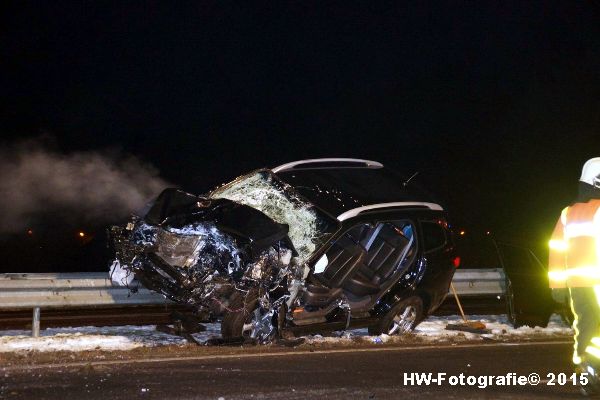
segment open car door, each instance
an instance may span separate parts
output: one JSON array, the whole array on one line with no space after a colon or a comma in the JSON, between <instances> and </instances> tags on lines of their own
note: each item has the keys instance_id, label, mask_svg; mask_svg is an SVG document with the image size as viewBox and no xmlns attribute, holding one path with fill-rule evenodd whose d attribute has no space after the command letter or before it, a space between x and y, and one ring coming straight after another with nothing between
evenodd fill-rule
<instances>
[{"instance_id":1,"label":"open car door","mask_svg":"<svg viewBox=\"0 0 600 400\"><path fill-rule=\"evenodd\" d=\"M565 322L569 323L573 320L568 304L557 303L552 297L548 282L548 272L546 267L535 255L530 249L506 243L499 242L498 248L501 264L505 271L506 281L506 292L507 314L510 322L516 327L525 326L547 326L550 317L554 312L559 313Z\"/></svg>"}]
</instances>

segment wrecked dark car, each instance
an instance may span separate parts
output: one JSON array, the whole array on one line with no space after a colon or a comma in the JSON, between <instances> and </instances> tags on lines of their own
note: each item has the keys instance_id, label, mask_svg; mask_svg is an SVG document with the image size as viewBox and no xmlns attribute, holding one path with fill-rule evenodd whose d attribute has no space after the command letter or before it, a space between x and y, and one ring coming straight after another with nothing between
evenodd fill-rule
<instances>
[{"instance_id":1,"label":"wrecked dark car","mask_svg":"<svg viewBox=\"0 0 600 400\"><path fill-rule=\"evenodd\" d=\"M193 306L196 311L220 322L223 338L249 338L262 343L281 337L365 327L373 334L396 334L409 331L441 304L447 294L457 260L444 209L422 190L377 162L352 159L319 159L294 162L272 169L259 170L240 177L205 196L198 196L169 188L159 196L143 218L135 218L125 226L112 227L117 260L124 269L132 272L143 285L178 303Z\"/></svg>"}]
</instances>

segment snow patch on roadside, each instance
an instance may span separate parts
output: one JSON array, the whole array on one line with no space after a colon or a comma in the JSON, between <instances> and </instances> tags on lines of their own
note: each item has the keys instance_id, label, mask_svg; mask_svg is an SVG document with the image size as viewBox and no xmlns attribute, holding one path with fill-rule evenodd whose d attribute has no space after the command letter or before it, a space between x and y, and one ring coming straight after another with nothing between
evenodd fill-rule
<instances>
[{"instance_id":1,"label":"snow patch on roadside","mask_svg":"<svg viewBox=\"0 0 600 400\"><path fill-rule=\"evenodd\" d=\"M49 328L40 331L40 337L32 339L30 331L16 330L0 331L0 352L47 351L79 351L102 350L110 351L121 350L129 350L140 347L151 347L173 345L183 345L187 343L184 338L163 333L156 330L154 325L141 326L97 327L92 326L71 328ZM220 335L218 324L206 324L208 330L193 336L198 340L206 340L211 337Z\"/></svg>"},{"instance_id":2,"label":"snow patch on roadside","mask_svg":"<svg viewBox=\"0 0 600 400\"><path fill-rule=\"evenodd\" d=\"M448 323L459 323L463 320L458 316L430 317L419 325L412 334L401 336L391 336L385 335L369 336L367 329L358 329L335 333L331 335L306 335L306 344L311 345L328 344L379 343L402 343L410 340L425 343L456 343L475 340L524 340L550 338L570 338L573 333L572 329L564 324L558 315L553 315L547 327L523 327L516 329L509 324L506 315L470 315L468 321L481 321L492 332L488 334L479 334L444 329ZM51 351L78 351L101 350L109 351L122 350L129 350L140 347L152 347L173 345L182 346L188 344L185 339L156 331L154 325L142 326L51 328L42 330L39 338L32 338L29 331L22 330L0 331L0 352ZM220 324L205 324L207 331L192 335L200 342L220 336Z\"/></svg>"},{"instance_id":3,"label":"snow patch on roadside","mask_svg":"<svg viewBox=\"0 0 600 400\"><path fill-rule=\"evenodd\" d=\"M403 336L391 336L384 334L377 336L369 336L367 329L359 329L339 333L339 336L327 337L319 335L311 335L307 337L307 343L311 344L326 343L349 343L353 342L390 343L400 343L410 339L425 343L446 342L456 342L476 340L505 340L516 339L523 340L537 338L557 338L562 337L567 338L573 335L572 329L563 323L560 316L554 314L546 328L524 326L516 329L509 324L506 315L475 315L467 316L469 321L476 321L484 323L491 332L487 334L480 334L462 331L444 329L449 324L457 324L462 322L461 317L456 315L443 317L431 316L417 326L413 333Z\"/></svg>"},{"instance_id":4,"label":"snow patch on roadside","mask_svg":"<svg viewBox=\"0 0 600 400\"><path fill-rule=\"evenodd\" d=\"M48 351L82 351L100 349L109 351L120 350L130 350L134 348L142 346L142 344L132 341L128 338L121 336L115 336L91 335L80 333L60 333L55 335L36 338L28 337L22 335L14 336L6 336L0 337L0 352L6 352L39 351L43 352Z\"/></svg>"},{"instance_id":5,"label":"snow patch on roadside","mask_svg":"<svg viewBox=\"0 0 600 400\"><path fill-rule=\"evenodd\" d=\"M519 337L532 337L545 336L549 337L558 336L572 336L573 332L571 328L563 323L559 315L553 314L546 328L524 326L516 329L509 323L506 315L474 315L468 316L468 320L482 322L491 333L482 335L466 332L447 330L444 329L449 322L454 324L463 322L460 316L438 317L430 317L416 328L415 332L418 336L437 338L441 336L454 336L458 334L470 335L471 338L481 337L498 340Z\"/></svg>"}]
</instances>

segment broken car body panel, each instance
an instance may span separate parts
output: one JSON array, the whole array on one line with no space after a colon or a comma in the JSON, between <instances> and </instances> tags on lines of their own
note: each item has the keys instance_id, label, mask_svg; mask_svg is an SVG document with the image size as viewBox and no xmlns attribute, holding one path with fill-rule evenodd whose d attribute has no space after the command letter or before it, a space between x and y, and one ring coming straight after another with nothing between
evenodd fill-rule
<instances>
[{"instance_id":1,"label":"broken car body panel","mask_svg":"<svg viewBox=\"0 0 600 400\"><path fill-rule=\"evenodd\" d=\"M112 227L117 259L146 286L178 302L191 305L212 318L223 318L223 336L247 336L260 341L269 341L275 333L336 330L354 326L367 326L377 332L396 332L401 325L411 329L443 301L454 272L453 261L454 247L443 209L427 194L376 162L362 160L325 159L295 162L270 170L255 171L218 188L205 197L192 195L175 189L167 189L157 199L143 218L136 218L125 227ZM411 321L399 321L412 315Z\"/></svg>"}]
</instances>

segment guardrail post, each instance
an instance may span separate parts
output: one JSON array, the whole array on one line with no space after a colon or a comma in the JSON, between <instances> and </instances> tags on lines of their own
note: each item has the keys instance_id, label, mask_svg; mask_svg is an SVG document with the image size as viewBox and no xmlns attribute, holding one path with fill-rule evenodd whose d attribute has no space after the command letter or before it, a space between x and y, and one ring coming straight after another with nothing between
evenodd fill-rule
<instances>
[{"instance_id":1,"label":"guardrail post","mask_svg":"<svg viewBox=\"0 0 600 400\"><path fill-rule=\"evenodd\" d=\"M32 332L32 337L39 337L40 329L40 307L35 307L33 310Z\"/></svg>"}]
</instances>

